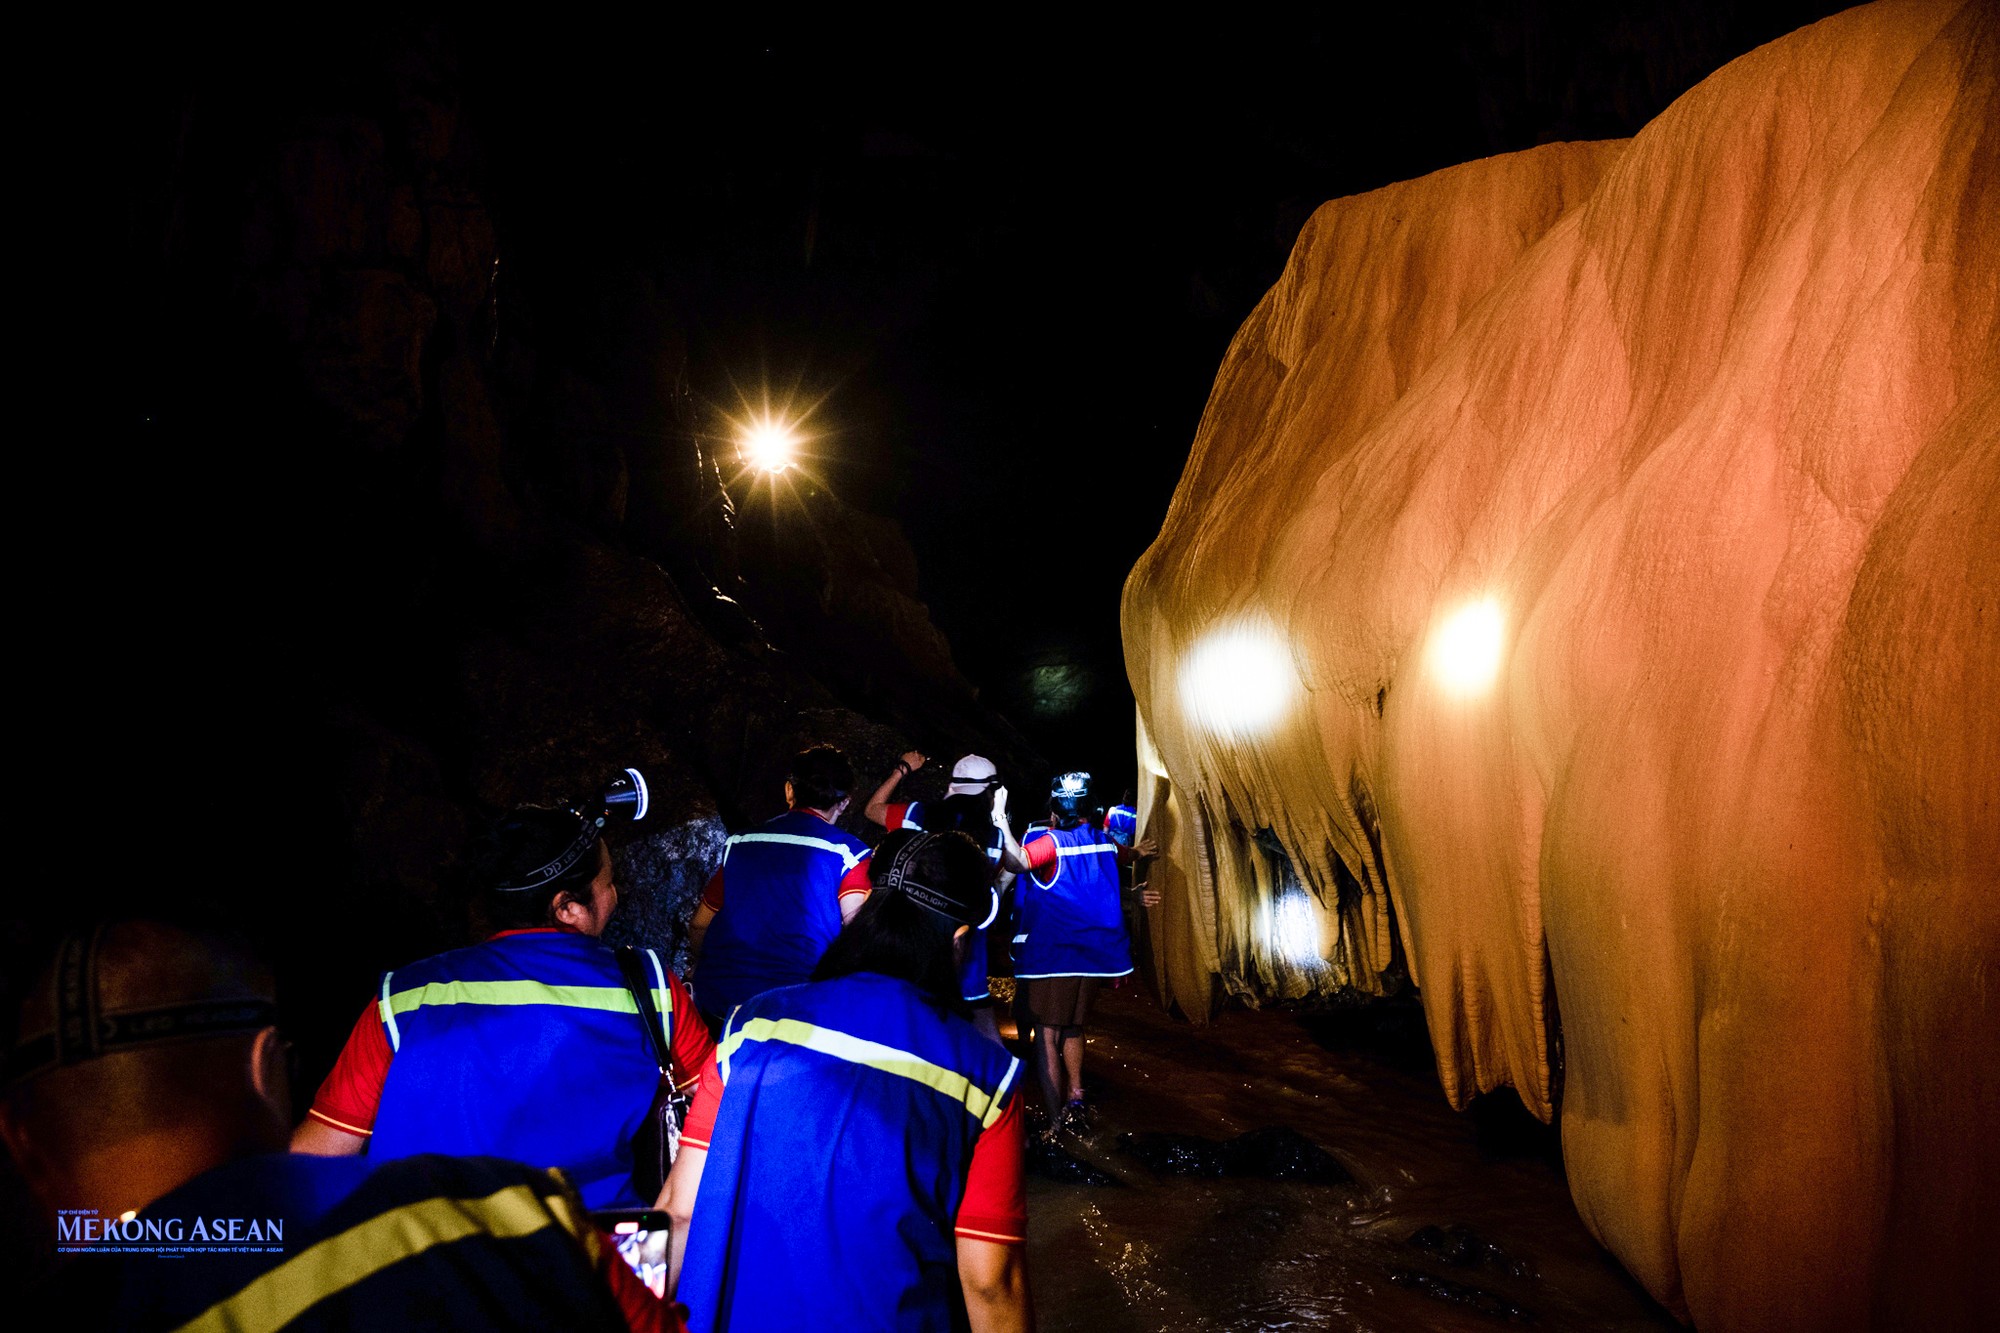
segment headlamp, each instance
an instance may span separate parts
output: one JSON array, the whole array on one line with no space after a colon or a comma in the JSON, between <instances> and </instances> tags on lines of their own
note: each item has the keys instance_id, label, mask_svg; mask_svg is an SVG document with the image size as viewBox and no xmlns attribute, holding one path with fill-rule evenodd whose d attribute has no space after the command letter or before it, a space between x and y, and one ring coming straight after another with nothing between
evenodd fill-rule
<instances>
[{"instance_id":1,"label":"headlamp","mask_svg":"<svg viewBox=\"0 0 2000 1333\"><path fill-rule=\"evenodd\" d=\"M594 803L573 805L567 811L579 821L576 836L556 857L527 874L493 886L497 892L525 892L542 888L565 875L594 850L608 825L637 823L646 817L650 808L650 788L640 769L628 767L608 783ZM588 813L594 807L598 813Z\"/></svg>"}]
</instances>

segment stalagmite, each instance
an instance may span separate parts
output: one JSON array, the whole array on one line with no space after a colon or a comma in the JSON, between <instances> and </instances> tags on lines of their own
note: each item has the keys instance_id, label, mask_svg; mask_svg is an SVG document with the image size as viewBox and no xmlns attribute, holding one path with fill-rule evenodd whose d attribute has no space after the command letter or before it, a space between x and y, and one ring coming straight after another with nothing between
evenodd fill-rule
<instances>
[{"instance_id":1,"label":"stalagmite","mask_svg":"<svg viewBox=\"0 0 2000 1333\"><path fill-rule=\"evenodd\" d=\"M1733 61L1624 143L1550 144L1323 205L1227 353L1162 533L1127 581L1122 622L1141 730L1142 817L1165 849L1152 958L1161 991L1197 1019L1227 990L1256 1000L1417 984L1451 1101L1505 1084L1561 1128L1570 1184L1585 1222L1658 1299L1702 1328L1964 1327L1996 1307L2000 1005L2000 6L1881 2L1832 17Z\"/></svg>"}]
</instances>

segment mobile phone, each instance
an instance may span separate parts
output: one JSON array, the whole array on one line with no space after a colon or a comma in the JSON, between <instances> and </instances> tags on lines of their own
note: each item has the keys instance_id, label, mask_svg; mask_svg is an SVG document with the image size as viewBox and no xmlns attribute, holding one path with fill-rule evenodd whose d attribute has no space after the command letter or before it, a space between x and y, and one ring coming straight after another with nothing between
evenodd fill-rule
<instances>
[{"instance_id":1,"label":"mobile phone","mask_svg":"<svg viewBox=\"0 0 2000 1333\"><path fill-rule=\"evenodd\" d=\"M608 1236L617 1252L654 1294L664 1298L668 1272L668 1243L671 1231L671 1220L667 1214L655 1209L593 1210L591 1217L593 1223Z\"/></svg>"}]
</instances>

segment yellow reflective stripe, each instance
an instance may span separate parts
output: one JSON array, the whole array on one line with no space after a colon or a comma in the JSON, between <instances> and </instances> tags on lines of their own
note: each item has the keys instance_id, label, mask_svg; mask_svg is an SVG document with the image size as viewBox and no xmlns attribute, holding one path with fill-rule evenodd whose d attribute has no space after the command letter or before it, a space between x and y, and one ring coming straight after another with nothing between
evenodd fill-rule
<instances>
[{"instance_id":1,"label":"yellow reflective stripe","mask_svg":"<svg viewBox=\"0 0 2000 1333\"><path fill-rule=\"evenodd\" d=\"M432 983L393 994L386 1006L394 1013L408 1012L423 1006L466 1004L499 1005L554 1005L637 1014L637 1004L630 991L622 986L608 987L552 985L530 980L505 981L459 981Z\"/></svg>"},{"instance_id":2,"label":"yellow reflective stripe","mask_svg":"<svg viewBox=\"0 0 2000 1333\"><path fill-rule=\"evenodd\" d=\"M962 1104L985 1127L990 1127L1002 1113L1001 1099L1019 1061L1014 1061L999 1091L990 1093L956 1072L905 1051L793 1019L759 1018L753 1018L725 1039L720 1054L724 1064L745 1041L778 1041L919 1082Z\"/></svg>"},{"instance_id":3,"label":"yellow reflective stripe","mask_svg":"<svg viewBox=\"0 0 2000 1333\"><path fill-rule=\"evenodd\" d=\"M480 1234L506 1239L524 1237L556 1224L583 1241L582 1220L564 1195L544 1196L526 1184L515 1184L478 1199L432 1198L391 1210L311 1246L181 1326L180 1333L274 1333L321 1302L399 1262L437 1246Z\"/></svg>"}]
</instances>

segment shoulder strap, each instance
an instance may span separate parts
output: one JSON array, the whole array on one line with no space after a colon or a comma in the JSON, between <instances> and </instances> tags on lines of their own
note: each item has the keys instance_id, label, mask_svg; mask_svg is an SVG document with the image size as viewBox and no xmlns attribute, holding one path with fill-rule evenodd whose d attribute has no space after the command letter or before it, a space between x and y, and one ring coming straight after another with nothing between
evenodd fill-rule
<instances>
[{"instance_id":1,"label":"shoulder strap","mask_svg":"<svg viewBox=\"0 0 2000 1333\"><path fill-rule=\"evenodd\" d=\"M660 1072L671 1079L669 1052L663 1038L659 1013L637 949L629 945L618 946L615 953L624 983L634 999Z\"/></svg>"}]
</instances>

